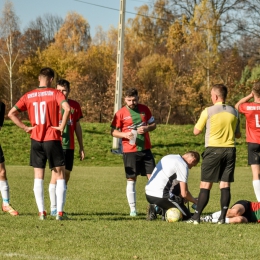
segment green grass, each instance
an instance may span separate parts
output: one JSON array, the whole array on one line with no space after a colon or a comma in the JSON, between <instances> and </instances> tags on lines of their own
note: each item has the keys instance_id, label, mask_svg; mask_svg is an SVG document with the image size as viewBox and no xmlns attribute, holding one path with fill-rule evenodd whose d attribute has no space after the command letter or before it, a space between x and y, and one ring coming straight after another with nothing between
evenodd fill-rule
<instances>
[{"instance_id":1,"label":"green grass","mask_svg":"<svg viewBox=\"0 0 260 260\"><path fill-rule=\"evenodd\" d=\"M78 145L75 151L75 160L74 165L79 166L122 166L122 157L111 153L110 151L112 147L112 138L110 134L110 128L109 124L89 123L82 123L83 136L86 158L83 162L79 160L78 151ZM204 134L197 136L193 136L193 125L186 125L182 126L176 125L158 125L156 130L150 133L153 148L152 149L156 162L160 160L165 155L171 153L177 153L182 154L189 150L195 150L202 153L204 149ZM4 151L7 165L29 165L30 142L29 135L24 132L7 119L0 133L0 142ZM245 141L245 135L243 132L243 138L237 140L237 166L247 166L247 147Z\"/></svg>"},{"instance_id":2,"label":"green grass","mask_svg":"<svg viewBox=\"0 0 260 260\"><path fill-rule=\"evenodd\" d=\"M70 220L66 221L57 221L49 216L46 221L39 221L37 215L37 209L33 192L33 169L28 166L7 166L11 195L12 205L19 210L21 216L13 217L0 212L0 232L1 236L0 251L0 259L38 259L69 260L102 259L106 260L123 259L161 260L182 259L259 259L260 250L257 243L260 230L260 225L254 224L228 225L220 225L205 223L198 225L191 225L184 222L172 223L163 222L159 219L149 222L145 220L147 203L144 194L144 187L147 179L139 177L137 183L137 207L140 215L135 218L129 216L129 210L126 199L125 192L126 183L122 167L75 167L69 185L66 207ZM238 167L235 174L235 182L232 186L232 203L239 199L255 200L252 185L250 168L246 167ZM211 194L210 201L203 213L208 213L219 210L219 191L218 186L214 184ZM195 197L199 191L200 168L196 167L190 171L189 186ZM45 181L45 202L46 208L49 212L48 185L50 174L47 170Z\"/></svg>"},{"instance_id":3,"label":"green grass","mask_svg":"<svg viewBox=\"0 0 260 260\"><path fill-rule=\"evenodd\" d=\"M19 210L21 216L13 217L0 212L0 259L75 260L95 259L99 260L130 259L154 260L189 259L258 259L260 251L257 243L260 230L260 225L254 224L232 225L216 225L207 223L196 226L182 222L174 223L169 223L158 220L150 222L145 221L147 203L144 194L145 178L138 178L137 185L137 207L140 215L135 218L130 217L125 192L126 183L121 156L111 154L112 141L109 124L92 124L82 123L86 159L80 163L76 152L75 157L75 164L69 184L66 208L71 220L60 222L50 217L45 221L38 221L37 210L33 192L33 169L28 166L30 147L30 137L7 120L0 134L0 140L5 154L8 179L10 187L12 205ZM158 125L157 129L151 133L152 144L156 162L163 156L170 153L183 153L189 150L196 150L201 153L204 149L204 135L193 136L193 126ZM238 140L237 151L237 166L235 176L235 182L232 186L232 199L231 204L240 199L255 200L252 185L251 171L247 164L247 147L244 137ZM219 210L219 199L220 195L218 186L214 184L211 194L210 201L203 213L209 213ZM189 179L189 187L195 197L199 194L200 166L192 169ZM48 184L50 177L50 171L46 169L45 188L45 207L49 212Z\"/></svg>"}]
</instances>

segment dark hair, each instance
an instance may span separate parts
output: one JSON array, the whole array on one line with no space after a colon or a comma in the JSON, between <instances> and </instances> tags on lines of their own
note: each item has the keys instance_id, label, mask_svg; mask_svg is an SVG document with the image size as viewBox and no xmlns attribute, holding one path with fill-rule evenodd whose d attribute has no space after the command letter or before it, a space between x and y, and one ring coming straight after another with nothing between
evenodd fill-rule
<instances>
[{"instance_id":1,"label":"dark hair","mask_svg":"<svg viewBox=\"0 0 260 260\"><path fill-rule=\"evenodd\" d=\"M214 84L212 88L221 99L226 100L227 95L228 91L226 86L222 84Z\"/></svg>"},{"instance_id":2,"label":"dark hair","mask_svg":"<svg viewBox=\"0 0 260 260\"><path fill-rule=\"evenodd\" d=\"M55 75L54 70L48 67L45 67L41 69L39 75L40 76L46 77L50 79L50 78L54 78Z\"/></svg>"},{"instance_id":3,"label":"dark hair","mask_svg":"<svg viewBox=\"0 0 260 260\"><path fill-rule=\"evenodd\" d=\"M184 154L188 154L191 155L194 159L195 157L196 162L199 163L200 159L200 154L198 152L194 151L189 151Z\"/></svg>"},{"instance_id":4,"label":"dark hair","mask_svg":"<svg viewBox=\"0 0 260 260\"><path fill-rule=\"evenodd\" d=\"M256 96L257 97L259 98L260 96L260 81L258 81L254 83L252 90Z\"/></svg>"},{"instance_id":5,"label":"dark hair","mask_svg":"<svg viewBox=\"0 0 260 260\"><path fill-rule=\"evenodd\" d=\"M60 85L61 86L66 88L67 92L70 92L70 82L68 82L68 81L64 79L61 79L57 81L56 86Z\"/></svg>"},{"instance_id":6,"label":"dark hair","mask_svg":"<svg viewBox=\"0 0 260 260\"><path fill-rule=\"evenodd\" d=\"M138 96L138 92L137 89L133 88L129 88L131 89L127 89L125 92L125 97L129 97Z\"/></svg>"}]
</instances>

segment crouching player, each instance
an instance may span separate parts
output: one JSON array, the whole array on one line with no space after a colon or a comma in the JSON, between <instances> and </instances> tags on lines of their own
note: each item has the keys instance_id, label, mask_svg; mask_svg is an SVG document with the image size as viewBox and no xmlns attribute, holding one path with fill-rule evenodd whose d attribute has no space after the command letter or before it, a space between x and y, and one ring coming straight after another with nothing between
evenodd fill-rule
<instances>
[{"instance_id":1,"label":"crouching player","mask_svg":"<svg viewBox=\"0 0 260 260\"><path fill-rule=\"evenodd\" d=\"M197 199L192 196L188 188L188 179L189 171L192 167L197 165L200 159L200 154L194 151L190 151L182 155L174 154L166 155L159 161L154 170L145 188L147 200L150 204L147 211L147 220L153 220L157 218L157 214L160 214L160 208L162 211L162 216L164 220L164 214L168 209L173 207L178 208L181 212L183 216L183 220L188 220L191 216L190 212L184 204L185 201L189 201L197 205Z\"/></svg>"}]
</instances>

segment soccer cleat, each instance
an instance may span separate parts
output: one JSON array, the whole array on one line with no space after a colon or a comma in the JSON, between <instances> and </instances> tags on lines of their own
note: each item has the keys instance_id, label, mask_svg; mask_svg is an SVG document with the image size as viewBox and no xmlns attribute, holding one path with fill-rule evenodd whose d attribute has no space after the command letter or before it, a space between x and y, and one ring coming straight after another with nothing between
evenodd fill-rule
<instances>
[{"instance_id":1,"label":"soccer cleat","mask_svg":"<svg viewBox=\"0 0 260 260\"><path fill-rule=\"evenodd\" d=\"M218 220L217 224L225 224L225 220L223 219L219 220Z\"/></svg>"},{"instance_id":2,"label":"soccer cleat","mask_svg":"<svg viewBox=\"0 0 260 260\"><path fill-rule=\"evenodd\" d=\"M18 211L16 211L10 204L8 205L2 205L2 211L5 212L9 213L10 215L15 216L19 215Z\"/></svg>"},{"instance_id":3,"label":"soccer cleat","mask_svg":"<svg viewBox=\"0 0 260 260\"><path fill-rule=\"evenodd\" d=\"M51 211L50 215L56 217L57 215L57 209L55 209Z\"/></svg>"},{"instance_id":4,"label":"soccer cleat","mask_svg":"<svg viewBox=\"0 0 260 260\"><path fill-rule=\"evenodd\" d=\"M200 221L199 220L189 219L189 220L185 222L187 223L196 225L200 224Z\"/></svg>"},{"instance_id":5,"label":"soccer cleat","mask_svg":"<svg viewBox=\"0 0 260 260\"><path fill-rule=\"evenodd\" d=\"M137 211L132 211L131 213L130 211L130 216L135 217L138 215Z\"/></svg>"},{"instance_id":6,"label":"soccer cleat","mask_svg":"<svg viewBox=\"0 0 260 260\"><path fill-rule=\"evenodd\" d=\"M206 215L208 216L202 217L200 219L201 222L205 222L212 223L212 219L213 219L211 215Z\"/></svg>"},{"instance_id":7,"label":"soccer cleat","mask_svg":"<svg viewBox=\"0 0 260 260\"><path fill-rule=\"evenodd\" d=\"M66 212L63 212L63 220L68 220L69 218Z\"/></svg>"},{"instance_id":8,"label":"soccer cleat","mask_svg":"<svg viewBox=\"0 0 260 260\"><path fill-rule=\"evenodd\" d=\"M68 220L68 217L66 213L64 212L58 212L56 216L56 220Z\"/></svg>"},{"instance_id":9,"label":"soccer cleat","mask_svg":"<svg viewBox=\"0 0 260 260\"><path fill-rule=\"evenodd\" d=\"M163 208L161 211L162 216L161 220L164 221L166 221L165 214L166 212Z\"/></svg>"},{"instance_id":10,"label":"soccer cleat","mask_svg":"<svg viewBox=\"0 0 260 260\"><path fill-rule=\"evenodd\" d=\"M46 211L42 211L44 212L39 212L39 220L45 220L47 217Z\"/></svg>"},{"instance_id":11,"label":"soccer cleat","mask_svg":"<svg viewBox=\"0 0 260 260\"><path fill-rule=\"evenodd\" d=\"M147 221L151 221L157 219L156 208L155 209L156 205L154 204L149 204L147 207L147 212L146 219Z\"/></svg>"}]
</instances>

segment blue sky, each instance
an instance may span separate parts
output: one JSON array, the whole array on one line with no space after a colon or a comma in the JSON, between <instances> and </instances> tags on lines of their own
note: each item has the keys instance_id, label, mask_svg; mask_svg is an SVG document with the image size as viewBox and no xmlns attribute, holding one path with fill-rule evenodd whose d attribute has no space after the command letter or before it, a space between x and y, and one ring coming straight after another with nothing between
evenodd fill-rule
<instances>
[{"instance_id":1,"label":"blue sky","mask_svg":"<svg viewBox=\"0 0 260 260\"><path fill-rule=\"evenodd\" d=\"M78 1L74 0L10 0L13 4L15 12L20 19L20 25L22 30L27 26L29 22L33 20L37 17L47 13L60 16L64 18L69 11L74 11L80 14L87 19L90 25L91 29L91 36L93 37L95 33L95 28L100 25L106 31L109 29L110 25L117 27L118 22L119 18L119 12L120 0L82 0ZM126 12L130 12L135 13L135 8L147 3L151 2L151 0L126 0ZM0 0L0 11L2 14L3 7L6 0ZM131 17L135 15L126 13L126 20ZM96 5L104 6L104 8L100 7Z\"/></svg>"}]
</instances>

